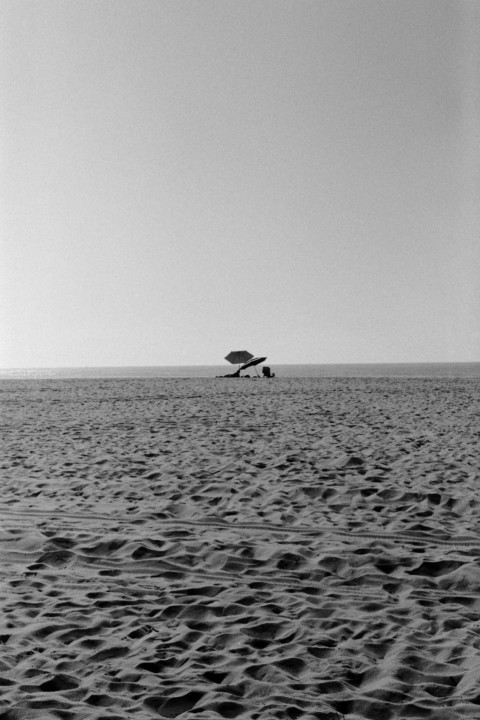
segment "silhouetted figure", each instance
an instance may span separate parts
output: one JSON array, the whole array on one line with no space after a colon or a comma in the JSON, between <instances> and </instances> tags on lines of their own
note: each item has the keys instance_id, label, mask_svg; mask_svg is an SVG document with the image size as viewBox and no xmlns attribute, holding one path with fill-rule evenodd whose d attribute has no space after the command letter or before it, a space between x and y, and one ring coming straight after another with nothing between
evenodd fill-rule
<instances>
[{"instance_id":1,"label":"silhouetted figure","mask_svg":"<svg viewBox=\"0 0 480 720\"><path fill-rule=\"evenodd\" d=\"M275 377L275 373L271 373L270 367L266 366L263 366L262 371L264 377L269 378L273 378Z\"/></svg>"},{"instance_id":2,"label":"silhouetted figure","mask_svg":"<svg viewBox=\"0 0 480 720\"><path fill-rule=\"evenodd\" d=\"M236 372L229 374L225 375L225 377L240 377L240 370L239 368Z\"/></svg>"}]
</instances>

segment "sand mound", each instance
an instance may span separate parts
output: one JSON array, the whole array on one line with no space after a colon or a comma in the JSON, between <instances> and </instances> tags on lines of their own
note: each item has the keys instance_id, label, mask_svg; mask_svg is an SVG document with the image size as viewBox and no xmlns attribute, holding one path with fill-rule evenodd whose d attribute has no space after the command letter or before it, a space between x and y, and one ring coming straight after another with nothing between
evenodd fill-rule
<instances>
[{"instance_id":1,"label":"sand mound","mask_svg":"<svg viewBox=\"0 0 480 720\"><path fill-rule=\"evenodd\" d=\"M480 617L478 441L479 383L473 380L277 380L228 383L213 380L6 381L1 385L5 443L0 500L0 565L2 618L0 626L0 720L30 719L217 718L356 720L480 718Z\"/></svg>"}]
</instances>

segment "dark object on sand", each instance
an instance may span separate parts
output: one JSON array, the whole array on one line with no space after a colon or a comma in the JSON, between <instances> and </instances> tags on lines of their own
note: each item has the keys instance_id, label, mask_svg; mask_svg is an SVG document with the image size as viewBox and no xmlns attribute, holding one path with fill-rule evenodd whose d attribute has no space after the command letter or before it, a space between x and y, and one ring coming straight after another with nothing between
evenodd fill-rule
<instances>
[{"instance_id":1,"label":"dark object on sand","mask_svg":"<svg viewBox=\"0 0 480 720\"><path fill-rule=\"evenodd\" d=\"M224 378L222 377L231 378L240 378L240 368L239 368L233 373L228 373L230 374L215 376L218 378Z\"/></svg>"},{"instance_id":2,"label":"dark object on sand","mask_svg":"<svg viewBox=\"0 0 480 720\"><path fill-rule=\"evenodd\" d=\"M272 373L270 367L268 366L264 366L262 369L262 373L264 377L269 378L273 378L275 377L275 373Z\"/></svg>"},{"instance_id":3,"label":"dark object on sand","mask_svg":"<svg viewBox=\"0 0 480 720\"><path fill-rule=\"evenodd\" d=\"M216 377L241 378L240 372L254 366L257 377L260 377L256 366L266 360L266 357L253 357L253 355L247 351L232 351L224 358L233 364L240 362L244 363L238 368L236 372ZM266 377L275 377L274 373L270 373L270 368L263 368L263 375ZM242 376L249 379L250 375L249 375ZM239 359L245 357L244 361Z\"/></svg>"}]
</instances>

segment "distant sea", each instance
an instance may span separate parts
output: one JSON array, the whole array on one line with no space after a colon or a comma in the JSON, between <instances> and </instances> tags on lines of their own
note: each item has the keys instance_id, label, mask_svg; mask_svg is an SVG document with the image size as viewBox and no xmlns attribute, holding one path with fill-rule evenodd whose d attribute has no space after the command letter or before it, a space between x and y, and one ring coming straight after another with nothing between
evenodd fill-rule
<instances>
[{"instance_id":1,"label":"distant sea","mask_svg":"<svg viewBox=\"0 0 480 720\"><path fill-rule=\"evenodd\" d=\"M277 364L266 361L266 363L278 378L327 378L331 377L342 378L389 378L480 378L480 362L448 363L333 364ZM118 379L153 378L214 378L234 371L237 367L225 364L216 366L209 365L175 366L98 367L9 369L0 369L0 379L83 379L106 378ZM251 367L248 372L254 376L256 371Z\"/></svg>"}]
</instances>

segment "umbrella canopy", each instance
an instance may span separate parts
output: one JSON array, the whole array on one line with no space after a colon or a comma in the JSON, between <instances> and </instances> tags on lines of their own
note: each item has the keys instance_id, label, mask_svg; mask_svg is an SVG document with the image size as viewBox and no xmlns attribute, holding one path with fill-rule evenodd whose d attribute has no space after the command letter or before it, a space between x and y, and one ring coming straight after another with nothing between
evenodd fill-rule
<instances>
[{"instance_id":1,"label":"umbrella canopy","mask_svg":"<svg viewBox=\"0 0 480 720\"><path fill-rule=\"evenodd\" d=\"M244 363L250 360L253 356L251 353L245 350L239 351L231 351L224 359L233 364L239 364Z\"/></svg>"},{"instance_id":2,"label":"umbrella canopy","mask_svg":"<svg viewBox=\"0 0 480 720\"><path fill-rule=\"evenodd\" d=\"M249 367L255 366L263 362L268 358L266 357L255 357L251 359L250 359L244 363L240 369L241 370L247 369Z\"/></svg>"}]
</instances>

